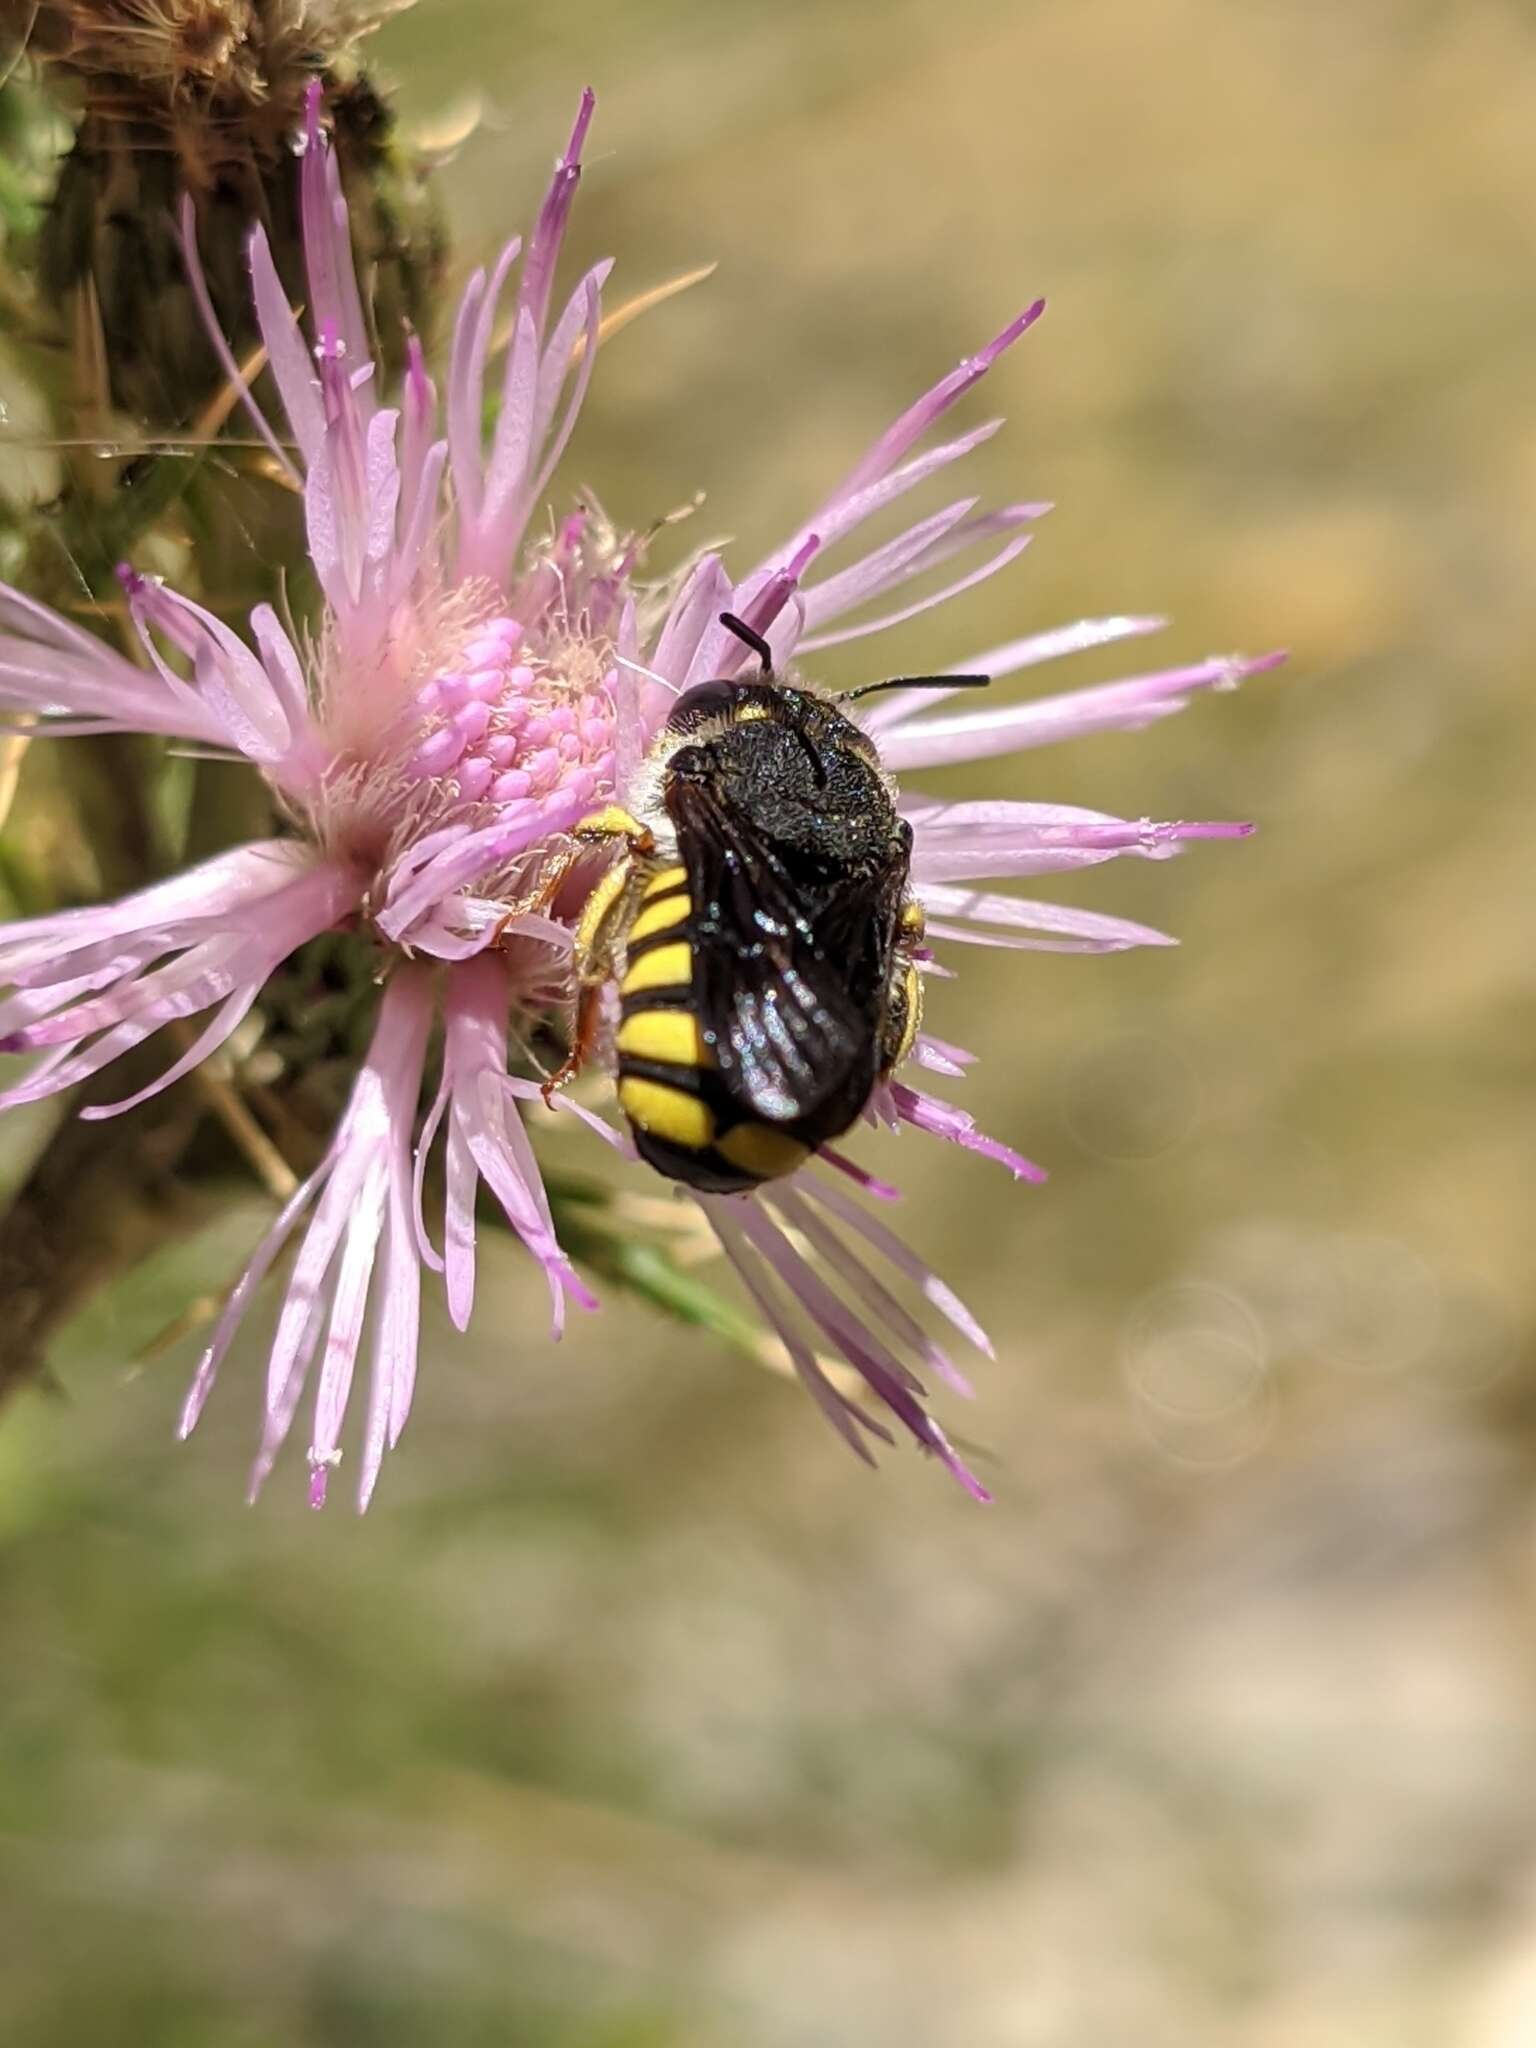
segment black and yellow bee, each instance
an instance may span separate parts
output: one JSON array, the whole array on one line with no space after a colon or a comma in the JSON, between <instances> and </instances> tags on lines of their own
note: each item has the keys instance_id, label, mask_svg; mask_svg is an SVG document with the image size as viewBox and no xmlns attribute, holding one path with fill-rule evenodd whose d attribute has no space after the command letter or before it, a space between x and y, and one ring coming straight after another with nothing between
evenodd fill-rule
<instances>
[{"instance_id":1,"label":"black and yellow bee","mask_svg":"<svg viewBox=\"0 0 1536 2048\"><path fill-rule=\"evenodd\" d=\"M773 676L769 648L753 629L726 613L721 620L760 655L759 675L702 682L681 694L639 777L631 808L608 806L575 828L588 844L623 842L625 851L590 897L575 943L583 992L570 1071L595 1025L597 992L618 975L618 1097L642 1157L666 1176L704 1192L738 1192L789 1173L855 1123L877 1083L904 1058L918 1030L922 991L913 953L924 931L921 907L910 892L911 826L899 815L871 740L838 706L873 689L984 683L985 677L897 678L831 699Z\"/></svg>"}]
</instances>

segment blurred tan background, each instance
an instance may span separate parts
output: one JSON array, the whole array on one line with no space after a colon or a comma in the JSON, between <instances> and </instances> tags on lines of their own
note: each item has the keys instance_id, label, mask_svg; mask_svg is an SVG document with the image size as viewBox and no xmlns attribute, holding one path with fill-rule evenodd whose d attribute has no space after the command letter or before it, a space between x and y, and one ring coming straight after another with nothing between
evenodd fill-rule
<instances>
[{"instance_id":1,"label":"blurred tan background","mask_svg":"<svg viewBox=\"0 0 1536 2048\"><path fill-rule=\"evenodd\" d=\"M969 407L1011 415L969 487L1059 503L1022 564L963 604L826 662L834 680L965 656L1011 634L1097 612L1168 611L1162 659L1290 644L1291 668L1153 729L991 765L948 783L1169 816L1253 816L1255 841L1097 872L1059 893L1172 928L1184 950L1100 959L975 954L933 1004L933 1026L985 1053L966 1103L1053 1171L1039 1192L917 1138L870 1152L911 1184L902 1225L964 1289L1000 1340L956 1429L983 1449L999 1504L983 1511L912 1455L864 1473L793 1390L622 1303L548 1347L541 1289L502 1247L468 1345L433 1316L416 1416L368 1520L308 1516L291 1469L254 1514L239 1505L259 1401L257 1344L246 1344L192 1449L170 1442L187 1353L133 1375L121 1361L185 1294L232 1266L255 1207L82 1316L57 1359L66 1396L13 1409L0 1447L0 2040L166 2048L717 2048L1524 2048L1536 2039L1536 1433L1530 809L1536 774L1536 14L1513 0L1111 0L545 6L426 0L380 42L408 121L434 127L474 87L482 118L446 178L463 261L524 221L585 81L602 96L575 254L617 253L621 290L718 257L718 276L607 348L568 475L636 524L708 489L707 523L754 553L788 529L893 412L1039 290L1052 310ZM1129 669L1141 652L1033 678L1044 689Z\"/></svg>"}]
</instances>

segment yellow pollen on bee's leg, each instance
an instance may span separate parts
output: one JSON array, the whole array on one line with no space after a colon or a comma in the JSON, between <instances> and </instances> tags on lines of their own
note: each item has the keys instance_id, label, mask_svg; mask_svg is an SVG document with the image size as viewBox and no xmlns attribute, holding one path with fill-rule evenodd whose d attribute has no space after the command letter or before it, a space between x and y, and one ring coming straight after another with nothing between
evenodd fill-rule
<instances>
[{"instance_id":1,"label":"yellow pollen on bee's leg","mask_svg":"<svg viewBox=\"0 0 1536 2048\"><path fill-rule=\"evenodd\" d=\"M920 1028L922 1012L922 980L917 967L909 962L905 969L902 982L902 1017L900 1037L888 1070L899 1065L908 1057Z\"/></svg>"},{"instance_id":2,"label":"yellow pollen on bee's leg","mask_svg":"<svg viewBox=\"0 0 1536 2048\"><path fill-rule=\"evenodd\" d=\"M647 853L655 846L654 834L622 806L611 804L589 814L573 827L573 836L579 840L597 842L622 838L638 853Z\"/></svg>"},{"instance_id":3,"label":"yellow pollen on bee's leg","mask_svg":"<svg viewBox=\"0 0 1536 2048\"><path fill-rule=\"evenodd\" d=\"M624 859L611 868L597 883L584 905L575 936L575 951L585 979L589 968L600 969L606 928L631 883L633 870L630 862Z\"/></svg>"}]
</instances>

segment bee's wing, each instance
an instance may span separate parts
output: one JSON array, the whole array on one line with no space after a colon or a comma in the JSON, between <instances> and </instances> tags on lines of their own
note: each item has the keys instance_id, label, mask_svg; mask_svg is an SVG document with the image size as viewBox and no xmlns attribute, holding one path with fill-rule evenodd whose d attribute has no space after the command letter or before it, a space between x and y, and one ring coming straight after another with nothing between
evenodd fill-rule
<instances>
[{"instance_id":1,"label":"bee's wing","mask_svg":"<svg viewBox=\"0 0 1536 2048\"><path fill-rule=\"evenodd\" d=\"M694 992L701 1027L711 1037L723 1086L742 1111L773 1123L824 1121L829 1135L842 1130L862 1108L876 1079L881 1008L870 992L884 989L894 931L897 893L854 881L828 895L822 882L818 915L809 930L793 880L745 817L701 785L675 784L670 799L694 908Z\"/></svg>"}]
</instances>

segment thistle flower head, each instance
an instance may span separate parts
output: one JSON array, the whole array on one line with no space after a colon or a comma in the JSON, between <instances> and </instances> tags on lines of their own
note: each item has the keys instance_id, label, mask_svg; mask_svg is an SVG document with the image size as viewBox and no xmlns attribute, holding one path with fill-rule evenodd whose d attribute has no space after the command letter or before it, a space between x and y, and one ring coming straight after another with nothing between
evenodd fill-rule
<instances>
[{"instance_id":1,"label":"thistle flower head","mask_svg":"<svg viewBox=\"0 0 1536 2048\"><path fill-rule=\"evenodd\" d=\"M560 298L554 283L593 103L587 95L531 231L465 289L441 395L416 347L394 392L371 354L336 161L312 90L303 133L304 316L295 313L263 228L249 238L250 287L287 431L244 395L257 428L301 490L323 611L302 637L260 606L243 632L129 568L122 577L145 660L139 667L14 590L0 595L0 704L42 715L57 735L129 727L241 753L272 785L290 827L120 903L0 928L0 1049L40 1056L2 1102L32 1101L92 1074L169 1022L197 1017L201 1026L155 1085L164 1087L229 1040L295 948L338 927L370 938L383 985L372 1043L328 1149L273 1223L211 1337L185 1410L190 1429L259 1283L288 1245L298 1241L271 1352L256 1485L266 1476L312 1383L311 1497L324 1499L366 1330L373 1331L358 1494L365 1503L412 1401L423 1267L442 1274L451 1318L463 1327L474 1306L477 1194L482 1182L549 1279L554 1321L593 1300L562 1248L522 1112L537 1092L533 1034L570 1002L574 930L604 864L571 830L596 804L628 800L675 696L701 680L734 676L747 654L723 613L766 638L779 673L797 656L899 623L1008 565L1027 544L1040 504L981 510L964 495L872 547L858 541L865 524L962 460L995 426L934 444L933 428L1040 315L1034 303L907 409L789 539L742 575L711 549L662 582L590 501L549 512L546 499L599 352L603 263ZM721 1247L819 1405L861 1456L896 1424L981 1495L925 1405L925 1375L964 1384L922 1319L926 1308L985 1350L976 1319L868 1207L893 1193L832 1149L754 1195L697 1197ZM1246 827L1130 819L1035 801L950 802L902 782L901 807L913 830L912 885L928 916L928 953L956 942L1094 952L1168 942L1148 927L1016 896L990 885L1241 834ZM899 775L1097 730L1140 728L1270 663L1212 660L1071 694L935 711L933 693L895 692L859 708L885 768ZM929 1132L1033 1180L1040 1170L901 1071L874 1088L867 1119ZM1114 616L1018 639L953 665L1003 678L1078 649L1142 635L1157 621ZM936 1036L918 1034L911 1064L958 1080L970 1056ZM632 1152L622 1129L577 1108L619 1154ZM425 1193L442 1158L442 1221L428 1222ZM182 221L191 278L201 279L191 207Z\"/></svg>"}]
</instances>

